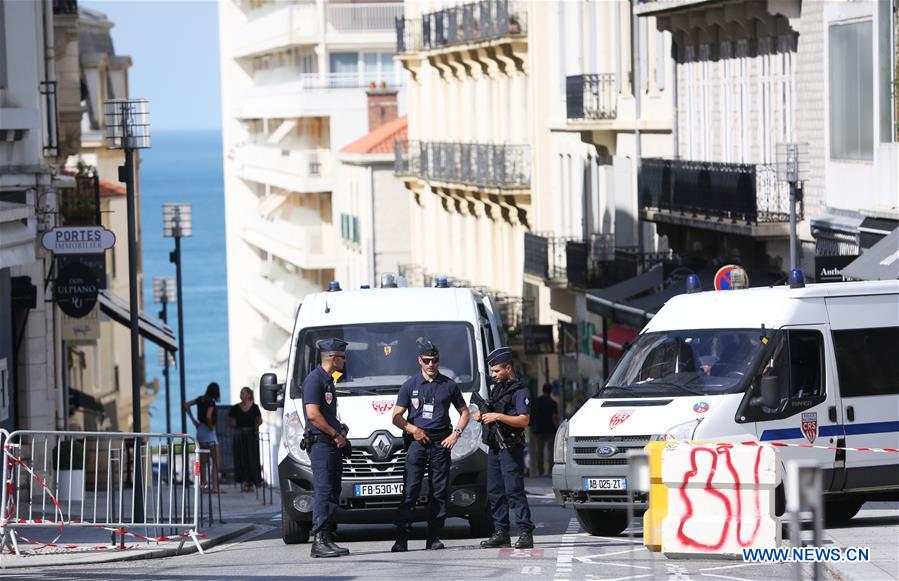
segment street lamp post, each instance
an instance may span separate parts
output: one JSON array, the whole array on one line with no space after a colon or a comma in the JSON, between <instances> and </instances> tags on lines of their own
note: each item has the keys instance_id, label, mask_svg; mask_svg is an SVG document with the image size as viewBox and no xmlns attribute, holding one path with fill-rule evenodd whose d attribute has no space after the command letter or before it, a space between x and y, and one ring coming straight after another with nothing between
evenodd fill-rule
<instances>
[{"instance_id":1,"label":"street lamp post","mask_svg":"<svg viewBox=\"0 0 899 581\"><path fill-rule=\"evenodd\" d=\"M176 293L175 288L175 280L171 277L154 277L153 282L153 293L154 303L161 304L160 318L164 323L168 323L167 316L167 304L174 302ZM170 363L170 353L164 348L160 348L160 364L163 368L165 387L166 432L171 434L170 385L170 377L169 373Z\"/></svg>"},{"instance_id":2,"label":"street lamp post","mask_svg":"<svg viewBox=\"0 0 899 581\"><path fill-rule=\"evenodd\" d=\"M776 147L776 163L778 180L789 184L789 211L790 249L790 271L799 268L797 255L798 247L798 240L796 224L796 204L802 197L802 182L807 178L808 166L807 162L808 152L808 143L779 143Z\"/></svg>"},{"instance_id":3,"label":"street lamp post","mask_svg":"<svg viewBox=\"0 0 899 581\"><path fill-rule=\"evenodd\" d=\"M139 364L140 360L139 347L139 309L137 279L137 262L138 264L134 156L134 150L149 148L148 102L143 99L114 99L105 101L106 142L109 149L123 149L125 165L119 167L119 181L126 183L128 238L130 335L133 431L139 434L142 430L141 386L142 376ZM134 462L134 509L136 522L143 521L143 485L142 462ZM135 455L140 453L142 444L139 440L135 440Z\"/></svg>"},{"instance_id":4,"label":"street lamp post","mask_svg":"<svg viewBox=\"0 0 899 581\"><path fill-rule=\"evenodd\" d=\"M184 203L165 203L163 207L163 237L172 237L175 241L175 250L170 253L169 260L176 265L176 280L177 288L176 292L178 308L179 352L179 371L181 406L181 433L187 433L187 416L184 406L186 398L184 335L183 298L181 248L180 241L182 237L188 237L192 235L192 208L190 204Z\"/></svg>"}]
</instances>

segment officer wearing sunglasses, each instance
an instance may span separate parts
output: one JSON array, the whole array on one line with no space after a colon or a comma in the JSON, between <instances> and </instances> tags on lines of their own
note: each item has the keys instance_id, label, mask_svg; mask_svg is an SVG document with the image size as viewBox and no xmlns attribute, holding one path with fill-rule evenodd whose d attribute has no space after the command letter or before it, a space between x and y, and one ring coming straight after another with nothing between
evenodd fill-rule
<instances>
[{"instance_id":1,"label":"officer wearing sunglasses","mask_svg":"<svg viewBox=\"0 0 899 581\"><path fill-rule=\"evenodd\" d=\"M422 371L403 383L393 410L393 423L402 430L407 440L411 438L406 457L403 499L394 522L397 528L396 541L392 547L391 552L406 552L414 507L419 495L425 470L429 468L429 514L425 548L429 550L443 549L444 545L437 536L445 521L449 489L448 484L451 462L451 450L468 423L470 414L459 387L454 381L438 372L439 350L431 341L425 341L420 345L418 361ZM458 425L453 429L449 415L450 406L455 407L460 415Z\"/></svg>"}]
</instances>

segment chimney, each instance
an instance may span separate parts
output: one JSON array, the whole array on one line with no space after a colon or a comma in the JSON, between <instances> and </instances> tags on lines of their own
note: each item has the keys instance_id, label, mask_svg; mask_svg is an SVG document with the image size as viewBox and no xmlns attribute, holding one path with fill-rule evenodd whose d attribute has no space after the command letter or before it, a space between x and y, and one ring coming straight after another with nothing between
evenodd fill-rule
<instances>
[{"instance_id":1,"label":"chimney","mask_svg":"<svg viewBox=\"0 0 899 581\"><path fill-rule=\"evenodd\" d=\"M371 132L398 117L397 90L387 87L383 81L379 87L373 82L366 93L368 98L368 130Z\"/></svg>"}]
</instances>

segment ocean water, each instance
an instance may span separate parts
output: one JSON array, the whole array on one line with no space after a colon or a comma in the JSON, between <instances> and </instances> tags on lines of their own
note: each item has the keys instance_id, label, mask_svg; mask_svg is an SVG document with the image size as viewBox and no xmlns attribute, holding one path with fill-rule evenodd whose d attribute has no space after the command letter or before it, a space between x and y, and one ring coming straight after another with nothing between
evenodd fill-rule
<instances>
[{"instance_id":1,"label":"ocean water","mask_svg":"<svg viewBox=\"0 0 899 581\"><path fill-rule=\"evenodd\" d=\"M145 311L157 316L161 306L152 302L153 277L175 275L175 265L169 262L169 254L174 248L174 239L162 237L162 204L170 202L185 202L193 205L193 236L181 239L185 339L186 397L191 399L202 393L209 381L219 382L225 402L230 391L229 380L227 296L222 145L220 131L172 131L153 133L150 148L142 152L141 177L141 216ZM153 431L165 431L164 379L156 345L145 340L147 381L159 378L160 391L151 408L151 427ZM177 369L171 368L170 377L172 430L180 431L180 387ZM168 305L168 322L177 335L177 303ZM188 432L194 431L188 418Z\"/></svg>"}]
</instances>

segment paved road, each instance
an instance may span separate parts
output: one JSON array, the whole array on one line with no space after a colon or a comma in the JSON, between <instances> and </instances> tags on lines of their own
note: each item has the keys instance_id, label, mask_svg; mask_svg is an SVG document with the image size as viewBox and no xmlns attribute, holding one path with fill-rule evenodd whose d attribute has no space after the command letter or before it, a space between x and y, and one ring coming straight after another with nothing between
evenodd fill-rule
<instances>
[{"instance_id":1,"label":"paved road","mask_svg":"<svg viewBox=\"0 0 899 581\"><path fill-rule=\"evenodd\" d=\"M697 580L792 579L796 574L792 565L763 565L721 560L672 560L646 551L641 544L639 524L631 529L631 537L609 538L593 537L581 531L572 511L562 509L554 503L547 487L534 485L528 487L537 528L535 549L528 551L504 549L483 550L478 547L479 539L467 539L467 524L460 520L450 519L444 539L448 549L441 551L423 551L423 525L417 528L408 553L396 555L389 552L394 530L388 526L341 526L341 544L351 549L352 556L336 559L310 559L308 545L285 546L280 539L278 515L270 511L227 514L228 522L255 522L256 530L234 541L210 550L205 556L188 555L163 559L82 566L39 568L6 572L4 579L107 579L111 580L252 579L268 580L293 578L376 579L520 579L535 580L664 579L674 581ZM823 579L834 578L824 570Z\"/></svg>"}]
</instances>

